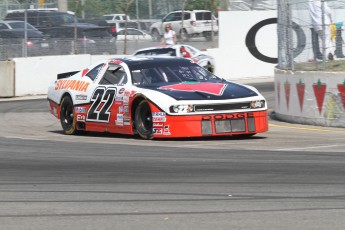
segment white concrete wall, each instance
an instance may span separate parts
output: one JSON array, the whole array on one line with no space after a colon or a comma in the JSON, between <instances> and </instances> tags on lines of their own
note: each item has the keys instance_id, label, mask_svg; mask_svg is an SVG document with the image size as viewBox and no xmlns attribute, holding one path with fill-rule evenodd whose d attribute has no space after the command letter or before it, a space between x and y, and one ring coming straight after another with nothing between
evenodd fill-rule
<instances>
[{"instance_id":1,"label":"white concrete wall","mask_svg":"<svg viewBox=\"0 0 345 230\"><path fill-rule=\"evenodd\" d=\"M13 97L15 94L15 80L14 76L15 70L15 62L11 61L2 61L4 62L0 62L0 97Z\"/></svg>"},{"instance_id":2,"label":"white concrete wall","mask_svg":"<svg viewBox=\"0 0 345 230\"><path fill-rule=\"evenodd\" d=\"M319 72L315 71L303 72L296 72L276 70L275 77L275 111L277 118L290 122L324 126L345 127L345 72L340 72L336 73L332 72Z\"/></svg>"},{"instance_id":3,"label":"white concrete wall","mask_svg":"<svg viewBox=\"0 0 345 230\"><path fill-rule=\"evenodd\" d=\"M274 67L276 64L267 63L257 59L251 54L246 46L245 40L249 31L254 25L263 20L277 17L277 11L223 11L219 13L219 48L207 50L215 59L216 65L215 74L226 79L259 78L257 77L274 77ZM275 23L264 27L258 31L256 38L256 44L259 51L265 55L273 58L277 58L277 28Z\"/></svg>"},{"instance_id":4,"label":"white concrete wall","mask_svg":"<svg viewBox=\"0 0 345 230\"><path fill-rule=\"evenodd\" d=\"M1 80L3 77L0 78L0 97L35 95L46 94L49 83L56 80L58 72L59 73L81 70L98 61L113 57L104 55L94 56L88 55L76 55L54 56L46 56L26 58L14 58L11 62L0 62L0 72L2 77L3 73L6 77L6 80ZM5 70L9 68L8 63L15 65L12 69L13 72L6 74ZM11 91L11 85L14 85L14 92L10 96L8 92ZM6 69L2 67L6 65ZM14 79L11 83L10 79Z\"/></svg>"}]
</instances>

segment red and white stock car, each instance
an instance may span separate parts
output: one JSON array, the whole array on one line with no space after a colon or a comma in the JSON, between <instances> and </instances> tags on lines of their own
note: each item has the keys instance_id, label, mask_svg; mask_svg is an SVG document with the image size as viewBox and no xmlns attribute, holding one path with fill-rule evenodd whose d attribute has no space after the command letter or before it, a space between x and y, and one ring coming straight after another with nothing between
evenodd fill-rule
<instances>
[{"instance_id":1,"label":"red and white stock car","mask_svg":"<svg viewBox=\"0 0 345 230\"><path fill-rule=\"evenodd\" d=\"M106 132L124 134L139 134L143 139L217 136L225 136L238 135L251 136L268 130L268 123L267 104L265 98L253 87L230 82L217 77L200 66L187 59L167 57L131 57L106 60L81 71L59 74L58 79L49 86L48 97L50 112L60 120L63 129L66 134L75 134L79 131L87 131Z\"/></svg>"}]
</instances>

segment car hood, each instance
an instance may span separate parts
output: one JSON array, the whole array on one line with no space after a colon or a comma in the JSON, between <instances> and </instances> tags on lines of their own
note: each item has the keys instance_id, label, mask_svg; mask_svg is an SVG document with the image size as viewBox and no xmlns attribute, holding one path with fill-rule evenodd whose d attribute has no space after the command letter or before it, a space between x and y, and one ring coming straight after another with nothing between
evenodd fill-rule
<instances>
[{"instance_id":1,"label":"car hood","mask_svg":"<svg viewBox=\"0 0 345 230\"><path fill-rule=\"evenodd\" d=\"M229 82L185 82L181 83L177 83L166 85L167 84L161 85L140 86L143 88L158 91L171 97L177 100L221 100L242 98L258 96L257 92L243 85L238 84Z\"/></svg>"}]
</instances>

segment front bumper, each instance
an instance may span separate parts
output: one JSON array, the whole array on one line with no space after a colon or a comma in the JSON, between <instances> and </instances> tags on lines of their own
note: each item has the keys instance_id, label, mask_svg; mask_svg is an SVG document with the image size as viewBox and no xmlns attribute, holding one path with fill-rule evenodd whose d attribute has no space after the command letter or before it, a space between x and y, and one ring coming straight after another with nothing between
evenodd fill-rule
<instances>
[{"instance_id":1,"label":"front bumper","mask_svg":"<svg viewBox=\"0 0 345 230\"><path fill-rule=\"evenodd\" d=\"M215 136L229 136L247 134L249 135L268 131L268 115L266 109L265 111L249 112L233 113L198 115L176 116L165 115L164 117L158 118L153 117L153 138L167 138L192 137Z\"/></svg>"}]
</instances>

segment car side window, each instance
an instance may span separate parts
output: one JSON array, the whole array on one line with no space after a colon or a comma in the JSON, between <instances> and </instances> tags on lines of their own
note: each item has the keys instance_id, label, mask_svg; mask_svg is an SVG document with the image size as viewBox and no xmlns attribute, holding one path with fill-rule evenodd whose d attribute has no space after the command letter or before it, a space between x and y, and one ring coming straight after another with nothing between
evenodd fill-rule
<instances>
[{"instance_id":1,"label":"car side window","mask_svg":"<svg viewBox=\"0 0 345 230\"><path fill-rule=\"evenodd\" d=\"M107 69L99 83L101 85L123 85L127 83L127 75L123 68L123 67L116 65L109 65L108 69Z\"/></svg>"},{"instance_id":2,"label":"car side window","mask_svg":"<svg viewBox=\"0 0 345 230\"><path fill-rule=\"evenodd\" d=\"M182 13L178 12L179 13L175 13L174 20L175 21L180 21L182 18Z\"/></svg>"},{"instance_id":3,"label":"car side window","mask_svg":"<svg viewBox=\"0 0 345 230\"><path fill-rule=\"evenodd\" d=\"M172 13L168 15L164 20L166 22L174 21L175 17L175 13Z\"/></svg>"},{"instance_id":4,"label":"car side window","mask_svg":"<svg viewBox=\"0 0 345 230\"><path fill-rule=\"evenodd\" d=\"M85 76L89 77L91 80L95 80L95 79L102 68L103 67L103 63L99 65L98 65L87 73Z\"/></svg>"},{"instance_id":5,"label":"car side window","mask_svg":"<svg viewBox=\"0 0 345 230\"><path fill-rule=\"evenodd\" d=\"M6 25L2 23L0 23L0 29L8 29Z\"/></svg>"},{"instance_id":6,"label":"car side window","mask_svg":"<svg viewBox=\"0 0 345 230\"><path fill-rule=\"evenodd\" d=\"M191 17L190 13L186 13L185 11L184 16L184 20L189 20Z\"/></svg>"}]
</instances>

